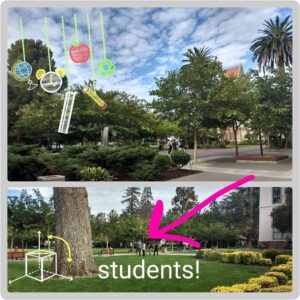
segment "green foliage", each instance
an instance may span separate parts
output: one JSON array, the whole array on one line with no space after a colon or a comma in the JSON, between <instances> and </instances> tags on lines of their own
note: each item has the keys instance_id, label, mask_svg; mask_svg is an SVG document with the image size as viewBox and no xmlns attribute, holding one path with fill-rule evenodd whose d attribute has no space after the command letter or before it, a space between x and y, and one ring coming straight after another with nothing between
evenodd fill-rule
<instances>
[{"instance_id":1,"label":"green foliage","mask_svg":"<svg viewBox=\"0 0 300 300\"><path fill-rule=\"evenodd\" d=\"M153 160L153 165L157 170L162 171L160 170L165 170L171 167L172 162L169 156L165 155L156 155Z\"/></svg>"},{"instance_id":2,"label":"green foliage","mask_svg":"<svg viewBox=\"0 0 300 300\"><path fill-rule=\"evenodd\" d=\"M130 174L134 180L141 181L151 181L158 180L158 175L159 171L158 170L155 166L150 163L146 161L140 161L134 165L134 171L130 173Z\"/></svg>"},{"instance_id":3,"label":"green foliage","mask_svg":"<svg viewBox=\"0 0 300 300\"><path fill-rule=\"evenodd\" d=\"M276 256L282 254L282 251L275 249L270 248L268 249L263 250L262 255L264 258L268 258L272 260L272 262L276 262L275 261Z\"/></svg>"},{"instance_id":4,"label":"green foliage","mask_svg":"<svg viewBox=\"0 0 300 300\"><path fill-rule=\"evenodd\" d=\"M112 181L113 179L113 178L107 170L100 167L85 167L84 169L80 171L81 179L84 181Z\"/></svg>"},{"instance_id":5,"label":"green foliage","mask_svg":"<svg viewBox=\"0 0 300 300\"><path fill-rule=\"evenodd\" d=\"M275 263L276 265L285 264L290 261L292 261L292 256L288 255L277 255L275 259Z\"/></svg>"},{"instance_id":6,"label":"green foliage","mask_svg":"<svg viewBox=\"0 0 300 300\"><path fill-rule=\"evenodd\" d=\"M288 276L287 276L282 272L268 272L264 275L272 277L276 277L278 281L279 285L283 285L287 284L288 280Z\"/></svg>"},{"instance_id":7,"label":"green foliage","mask_svg":"<svg viewBox=\"0 0 300 300\"><path fill-rule=\"evenodd\" d=\"M171 159L174 164L179 168L181 168L185 165L190 162L191 158L189 154L183 151L176 150L171 152Z\"/></svg>"}]
</instances>

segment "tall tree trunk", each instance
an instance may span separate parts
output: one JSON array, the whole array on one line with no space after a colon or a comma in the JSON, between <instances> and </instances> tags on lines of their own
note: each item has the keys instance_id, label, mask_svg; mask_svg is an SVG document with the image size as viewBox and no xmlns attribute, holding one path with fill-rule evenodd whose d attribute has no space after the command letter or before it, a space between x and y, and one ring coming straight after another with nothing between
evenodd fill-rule
<instances>
[{"instance_id":1,"label":"tall tree trunk","mask_svg":"<svg viewBox=\"0 0 300 300\"><path fill-rule=\"evenodd\" d=\"M262 157L264 155L263 151L262 138L262 134L260 129L259 132L259 137L260 151Z\"/></svg>"},{"instance_id":2,"label":"tall tree trunk","mask_svg":"<svg viewBox=\"0 0 300 300\"><path fill-rule=\"evenodd\" d=\"M92 238L90 222L90 215L88 203L88 197L86 188L76 188L54 187L54 196L55 218L56 235L66 240L70 245L72 256L72 261L67 263L68 252L65 244L61 240L56 240L56 247L58 259L58 273L63 275L76 277L89 276L97 272L97 267L94 262L92 250Z\"/></svg>"},{"instance_id":3,"label":"tall tree trunk","mask_svg":"<svg viewBox=\"0 0 300 300\"><path fill-rule=\"evenodd\" d=\"M269 153L270 151L270 133L268 133L267 136L267 149Z\"/></svg>"},{"instance_id":4,"label":"tall tree trunk","mask_svg":"<svg viewBox=\"0 0 300 300\"><path fill-rule=\"evenodd\" d=\"M14 245L14 238L16 237L13 236L11 237L10 250L13 251Z\"/></svg>"},{"instance_id":5,"label":"tall tree trunk","mask_svg":"<svg viewBox=\"0 0 300 300\"><path fill-rule=\"evenodd\" d=\"M197 129L198 128L194 127L194 149L193 160L196 164L197 160L197 156L198 152L197 145Z\"/></svg>"},{"instance_id":6,"label":"tall tree trunk","mask_svg":"<svg viewBox=\"0 0 300 300\"><path fill-rule=\"evenodd\" d=\"M237 134L238 126L234 125L233 125L232 129L233 129L234 136L235 146L235 155L238 156L239 156L238 147Z\"/></svg>"}]
</instances>

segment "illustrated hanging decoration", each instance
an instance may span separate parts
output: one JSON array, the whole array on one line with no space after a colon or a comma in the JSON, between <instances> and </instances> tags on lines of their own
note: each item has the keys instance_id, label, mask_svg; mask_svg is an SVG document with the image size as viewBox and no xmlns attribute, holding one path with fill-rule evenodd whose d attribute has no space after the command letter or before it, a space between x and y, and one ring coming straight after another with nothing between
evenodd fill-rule
<instances>
[{"instance_id":1,"label":"illustrated hanging decoration","mask_svg":"<svg viewBox=\"0 0 300 300\"><path fill-rule=\"evenodd\" d=\"M96 85L94 69L94 63L92 47L91 31L90 24L90 20L89 15L87 12L87 17L88 33L90 52L90 60L92 83L92 88L88 86L86 86L84 87L84 91L96 104L100 106L100 108L105 109L107 108L107 104L96 94Z\"/></svg>"},{"instance_id":2,"label":"illustrated hanging decoration","mask_svg":"<svg viewBox=\"0 0 300 300\"><path fill-rule=\"evenodd\" d=\"M113 63L111 59L107 59L106 54L106 48L105 35L105 31L103 17L102 11L101 10L99 16L100 20L101 30L102 35L103 53L103 59L100 60L97 66L97 69L101 76L111 76L115 71L116 67Z\"/></svg>"},{"instance_id":3,"label":"illustrated hanging decoration","mask_svg":"<svg viewBox=\"0 0 300 300\"><path fill-rule=\"evenodd\" d=\"M75 13L74 16L74 22L76 39L72 42L72 45L69 50L69 54L71 58L71 60L75 63L84 63L88 61L90 55L90 51L89 47L85 44L79 44L78 32L77 27L77 18Z\"/></svg>"},{"instance_id":4,"label":"illustrated hanging decoration","mask_svg":"<svg viewBox=\"0 0 300 300\"><path fill-rule=\"evenodd\" d=\"M49 70L47 73L44 69L39 69L36 73L36 78L40 80L40 85L44 91L45 91L49 93L56 93L61 87L63 82L62 79L64 76L64 72L62 72L62 68L56 68L54 73L52 70L51 66L50 45L49 39L48 22L47 17L45 17L45 25L46 43L47 47L48 63Z\"/></svg>"},{"instance_id":5,"label":"illustrated hanging decoration","mask_svg":"<svg viewBox=\"0 0 300 300\"><path fill-rule=\"evenodd\" d=\"M65 33L64 18L62 15L61 19L64 48L65 61L66 67L66 73L68 81L67 91L65 95L64 102L63 110L62 110L58 131L59 133L68 134L70 122L71 121L72 113L76 95L77 93L71 91L70 84L69 60L67 52L67 46ZM56 72L64 73L64 69L61 69Z\"/></svg>"},{"instance_id":6,"label":"illustrated hanging decoration","mask_svg":"<svg viewBox=\"0 0 300 300\"><path fill-rule=\"evenodd\" d=\"M12 75L14 79L21 82L26 82L27 80L28 86L29 84L28 90L32 90L38 86L38 85L33 83L30 77L32 73L32 66L26 61L25 44L24 39L23 22L21 17L20 20L20 29L21 41L22 47L23 61L19 60L18 61L14 63L10 71L9 70L10 75Z\"/></svg>"}]
</instances>

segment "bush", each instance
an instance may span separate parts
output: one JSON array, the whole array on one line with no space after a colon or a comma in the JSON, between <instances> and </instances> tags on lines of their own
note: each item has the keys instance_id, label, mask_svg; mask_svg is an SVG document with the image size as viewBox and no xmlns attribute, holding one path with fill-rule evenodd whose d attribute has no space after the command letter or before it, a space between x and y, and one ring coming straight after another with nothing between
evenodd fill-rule
<instances>
[{"instance_id":1,"label":"bush","mask_svg":"<svg viewBox=\"0 0 300 300\"><path fill-rule=\"evenodd\" d=\"M261 286L263 288L275 287L278 286L278 281L276 277L271 277L263 275L262 276L255 278L250 278L248 281L248 283L257 284Z\"/></svg>"},{"instance_id":2,"label":"bush","mask_svg":"<svg viewBox=\"0 0 300 300\"><path fill-rule=\"evenodd\" d=\"M292 261L292 256L288 255L277 255L275 259L275 263L276 265L285 264L289 261Z\"/></svg>"},{"instance_id":3,"label":"bush","mask_svg":"<svg viewBox=\"0 0 300 300\"><path fill-rule=\"evenodd\" d=\"M168 169L171 165L172 163L170 157L166 155L156 155L153 160L153 165L156 169L160 171Z\"/></svg>"},{"instance_id":4,"label":"bush","mask_svg":"<svg viewBox=\"0 0 300 300\"><path fill-rule=\"evenodd\" d=\"M267 258L261 258L258 260L258 264L261 265L268 266L272 265L272 260Z\"/></svg>"},{"instance_id":5,"label":"bush","mask_svg":"<svg viewBox=\"0 0 300 300\"><path fill-rule=\"evenodd\" d=\"M241 256L239 252L234 252L230 253L222 253L220 256L220 261L224 263L228 263L239 264L241 263Z\"/></svg>"},{"instance_id":6,"label":"bush","mask_svg":"<svg viewBox=\"0 0 300 300\"><path fill-rule=\"evenodd\" d=\"M142 161L134 165L134 171L130 173L130 176L134 179L132 180L145 181L151 181L158 180L158 170L152 165L146 161Z\"/></svg>"},{"instance_id":7,"label":"bush","mask_svg":"<svg viewBox=\"0 0 300 300\"><path fill-rule=\"evenodd\" d=\"M287 285L293 286L292 285L292 280L288 280Z\"/></svg>"},{"instance_id":8,"label":"bush","mask_svg":"<svg viewBox=\"0 0 300 300\"><path fill-rule=\"evenodd\" d=\"M282 252L276 249L269 248L271 249L267 249L263 250L262 255L264 258L268 258L272 260L272 262L276 262L275 261L276 256L282 254Z\"/></svg>"},{"instance_id":9,"label":"bush","mask_svg":"<svg viewBox=\"0 0 300 300\"><path fill-rule=\"evenodd\" d=\"M243 292L259 292L261 287L257 284L235 284L237 285L229 286L218 286L212 289L211 292L236 292L234 293Z\"/></svg>"},{"instance_id":10,"label":"bush","mask_svg":"<svg viewBox=\"0 0 300 300\"><path fill-rule=\"evenodd\" d=\"M288 281L288 277L282 272L267 272L265 275L265 276L276 277L278 281L279 285L283 285L287 284Z\"/></svg>"},{"instance_id":11,"label":"bush","mask_svg":"<svg viewBox=\"0 0 300 300\"><path fill-rule=\"evenodd\" d=\"M198 259L202 259L204 254L205 249L204 251L204 249L199 249L196 254L196 258Z\"/></svg>"},{"instance_id":12,"label":"bush","mask_svg":"<svg viewBox=\"0 0 300 300\"><path fill-rule=\"evenodd\" d=\"M241 259L241 264L250 265L250 264L254 264L258 263L258 262L261 257L259 253L251 251L240 251Z\"/></svg>"},{"instance_id":13,"label":"bush","mask_svg":"<svg viewBox=\"0 0 300 300\"><path fill-rule=\"evenodd\" d=\"M282 285L280 286L267 288L263 288L259 291L264 292L268 292L285 293L292 292L292 286L288 285Z\"/></svg>"},{"instance_id":14,"label":"bush","mask_svg":"<svg viewBox=\"0 0 300 300\"><path fill-rule=\"evenodd\" d=\"M205 260L212 261L218 261L220 259L221 253L218 251L214 251L209 249L209 250L204 251L203 255L203 259Z\"/></svg>"},{"instance_id":15,"label":"bush","mask_svg":"<svg viewBox=\"0 0 300 300\"><path fill-rule=\"evenodd\" d=\"M100 167L87 167L80 171L81 177L82 180L87 181L112 181L113 179L113 178L107 170Z\"/></svg>"},{"instance_id":16,"label":"bush","mask_svg":"<svg viewBox=\"0 0 300 300\"><path fill-rule=\"evenodd\" d=\"M275 266L270 269L270 271L275 272L283 272L290 280L292 277L292 265L288 264L284 264L276 266Z\"/></svg>"},{"instance_id":17,"label":"bush","mask_svg":"<svg viewBox=\"0 0 300 300\"><path fill-rule=\"evenodd\" d=\"M46 166L42 161L41 161L37 158L33 156L22 156L18 154L8 153L8 180L17 181L36 181L38 176L41 174L41 170L47 167Z\"/></svg>"},{"instance_id":18,"label":"bush","mask_svg":"<svg viewBox=\"0 0 300 300\"><path fill-rule=\"evenodd\" d=\"M176 150L171 152L171 159L174 164L179 168L181 168L185 165L190 162L191 158L189 154L183 151Z\"/></svg>"}]
</instances>

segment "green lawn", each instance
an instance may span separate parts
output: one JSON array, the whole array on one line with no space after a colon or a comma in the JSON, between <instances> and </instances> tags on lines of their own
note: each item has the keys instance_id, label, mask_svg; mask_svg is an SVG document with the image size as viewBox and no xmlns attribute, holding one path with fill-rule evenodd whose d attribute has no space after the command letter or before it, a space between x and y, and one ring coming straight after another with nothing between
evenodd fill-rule
<instances>
[{"instance_id":1,"label":"green lawn","mask_svg":"<svg viewBox=\"0 0 300 300\"><path fill-rule=\"evenodd\" d=\"M145 279L141 280L135 279L100 279L100 277L75 279L70 281L59 279L51 279L42 283L33 280L29 278L20 279L9 286L9 292L208 292L214 287L218 285L231 285L237 283L242 283L246 281L250 278L259 276L268 271L269 267L260 266L225 264L217 262L200 261L200 270L199 279L194 278L190 279ZM172 265L177 261L181 264L188 264L195 265L195 258L190 256L181 256L160 256L156 257L150 256L145 257L146 266L150 264L162 265L168 264ZM142 258L137 256L117 256L115 257L100 257L95 258L97 265L105 264L109 264L114 261L118 264L127 265L135 265L140 263ZM12 280L20 276L24 275L24 262L8 262L8 279ZM33 261L28 264L34 264Z\"/></svg>"}]
</instances>

